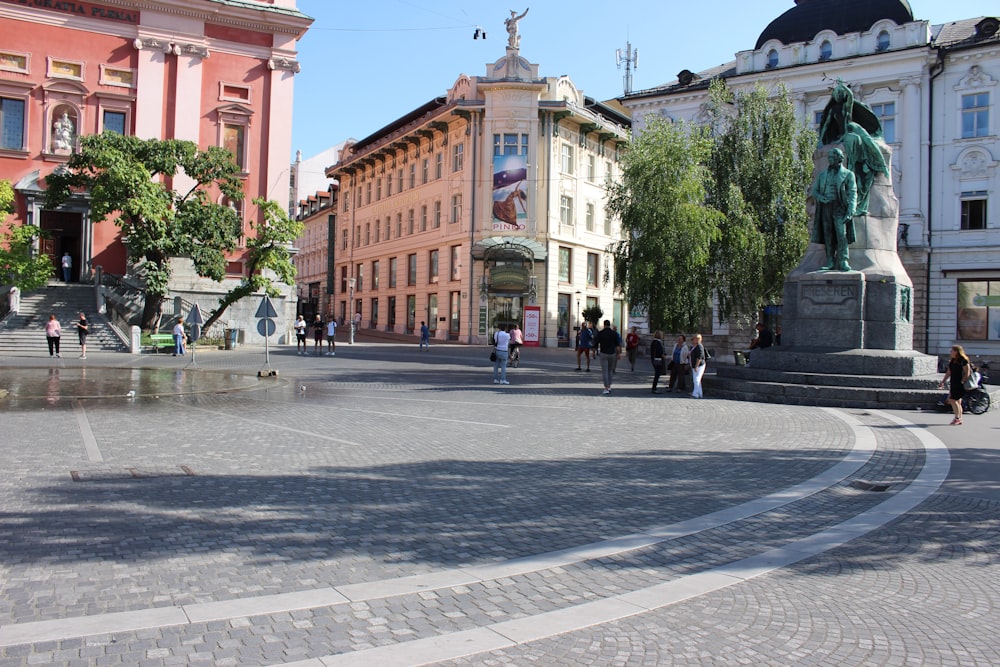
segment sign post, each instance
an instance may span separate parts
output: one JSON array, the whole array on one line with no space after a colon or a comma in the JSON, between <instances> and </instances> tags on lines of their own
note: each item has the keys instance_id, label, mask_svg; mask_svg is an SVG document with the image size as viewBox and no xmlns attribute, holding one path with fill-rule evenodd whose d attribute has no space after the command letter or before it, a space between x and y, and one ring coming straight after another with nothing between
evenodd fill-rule
<instances>
[{"instance_id":1,"label":"sign post","mask_svg":"<svg viewBox=\"0 0 1000 667\"><path fill-rule=\"evenodd\" d=\"M192 356L190 365L197 368L196 357L197 342L201 336L201 326L205 323L198 304L194 304L191 309L188 316L188 322L191 326Z\"/></svg>"},{"instance_id":2,"label":"sign post","mask_svg":"<svg viewBox=\"0 0 1000 667\"><path fill-rule=\"evenodd\" d=\"M264 295L255 315L259 320L257 327L258 333L265 338L265 369L258 372L258 377L265 377L263 376L276 377L279 371L271 369L269 362L269 337L275 333L276 327L274 320L277 318L277 314L269 297Z\"/></svg>"}]
</instances>

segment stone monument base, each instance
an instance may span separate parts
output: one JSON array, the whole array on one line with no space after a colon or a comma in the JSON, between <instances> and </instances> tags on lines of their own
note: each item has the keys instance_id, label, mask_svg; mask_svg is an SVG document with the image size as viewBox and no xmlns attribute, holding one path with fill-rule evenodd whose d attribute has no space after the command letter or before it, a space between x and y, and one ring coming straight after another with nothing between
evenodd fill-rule
<instances>
[{"instance_id":1,"label":"stone monument base","mask_svg":"<svg viewBox=\"0 0 1000 667\"><path fill-rule=\"evenodd\" d=\"M855 350L912 350L912 286L906 275L888 275L857 271L813 271L790 275L785 284L783 315L783 342L790 347L806 347L832 351Z\"/></svg>"},{"instance_id":2,"label":"stone monument base","mask_svg":"<svg viewBox=\"0 0 1000 667\"><path fill-rule=\"evenodd\" d=\"M805 347L788 347L783 345L761 350L755 350L751 353L750 364L753 369L815 374L897 377L938 376L938 361L936 357L911 350L876 350L854 349L839 351Z\"/></svg>"}]
</instances>

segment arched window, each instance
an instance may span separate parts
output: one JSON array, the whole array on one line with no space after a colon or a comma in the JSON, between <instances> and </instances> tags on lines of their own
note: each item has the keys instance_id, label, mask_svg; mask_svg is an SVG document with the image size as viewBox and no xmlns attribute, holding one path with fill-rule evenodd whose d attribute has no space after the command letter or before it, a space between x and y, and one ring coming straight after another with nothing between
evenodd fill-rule
<instances>
[{"instance_id":1,"label":"arched window","mask_svg":"<svg viewBox=\"0 0 1000 667\"><path fill-rule=\"evenodd\" d=\"M820 61L826 61L832 59L832 45L829 40L825 40L821 43L820 50Z\"/></svg>"},{"instance_id":2,"label":"arched window","mask_svg":"<svg viewBox=\"0 0 1000 667\"><path fill-rule=\"evenodd\" d=\"M779 58L777 50L771 49L767 55L767 69L773 69L777 67L779 63Z\"/></svg>"},{"instance_id":3,"label":"arched window","mask_svg":"<svg viewBox=\"0 0 1000 667\"><path fill-rule=\"evenodd\" d=\"M890 34L885 30L883 30L877 34L877 51L880 52L887 51L890 46Z\"/></svg>"}]
</instances>

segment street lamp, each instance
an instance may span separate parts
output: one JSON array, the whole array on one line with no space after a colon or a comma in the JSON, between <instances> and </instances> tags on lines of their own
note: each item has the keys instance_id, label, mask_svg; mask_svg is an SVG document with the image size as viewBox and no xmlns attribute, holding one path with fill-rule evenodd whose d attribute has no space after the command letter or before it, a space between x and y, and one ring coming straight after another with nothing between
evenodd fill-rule
<instances>
[{"instance_id":1,"label":"street lamp","mask_svg":"<svg viewBox=\"0 0 1000 667\"><path fill-rule=\"evenodd\" d=\"M582 319L582 312L580 309L580 305L582 292L578 290L575 292L576 300L576 311Z\"/></svg>"},{"instance_id":2,"label":"street lamp","mask_svg":"<svg viewBox=\"0 0 1000 667\"><path fill-rule=\"evenodd\" d=\"M354 345L355 325L355 319L353 315L354 305L354 290L356 282L356 278L352 277L349 280L349 306L351 311L350 314L350 323L349 344Z\"/></svg>"}]
</instances>

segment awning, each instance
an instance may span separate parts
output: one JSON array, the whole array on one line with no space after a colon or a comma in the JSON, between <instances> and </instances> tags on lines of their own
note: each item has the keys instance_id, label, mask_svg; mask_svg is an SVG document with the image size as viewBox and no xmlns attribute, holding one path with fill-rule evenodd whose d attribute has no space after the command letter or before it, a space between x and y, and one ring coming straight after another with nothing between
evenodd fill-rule
<instances>
[{"instance_id":1,"label":"awning","mask_svg":"<svg viewBox=\"0 0 1000 667\"><path fill-rule=\"evenodd\" d=\"M517 256L523 257L533 261L544 261L547 256L547 249L545 245L533 238L525 237L486 237L477 242L472 249L472 255L474 259L483 259L488 257Z\"/></svg>"}]
</instances>

